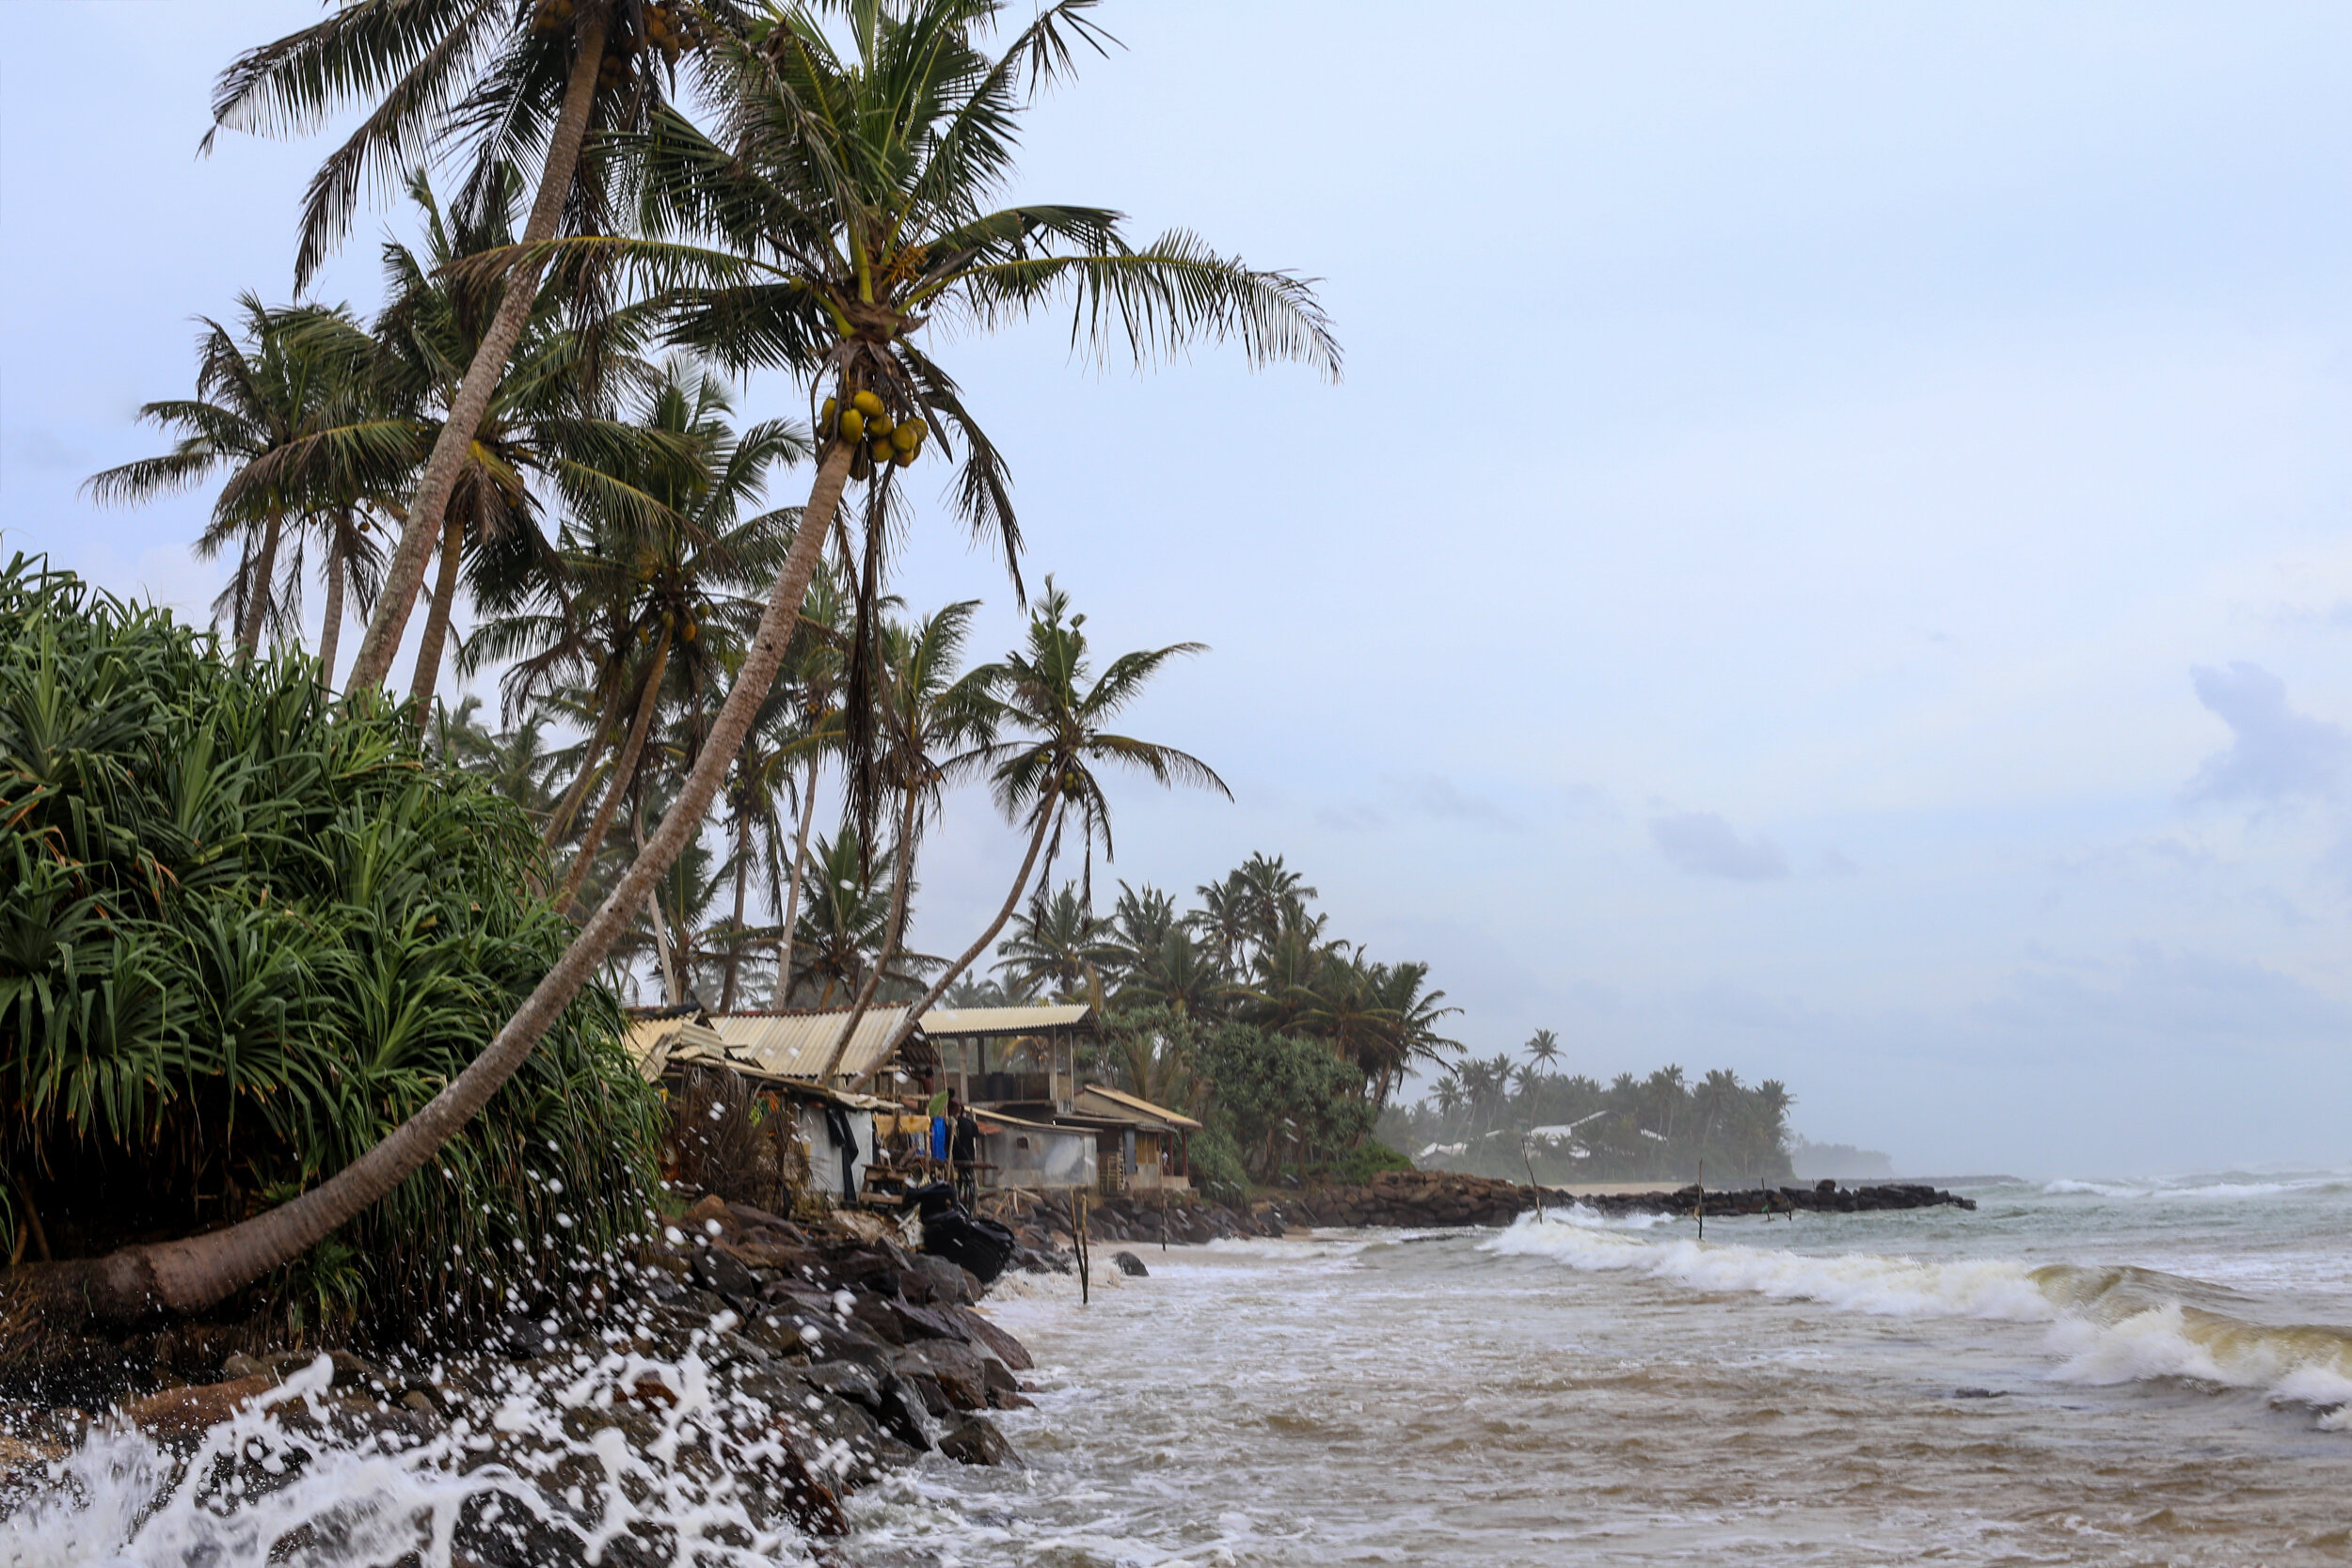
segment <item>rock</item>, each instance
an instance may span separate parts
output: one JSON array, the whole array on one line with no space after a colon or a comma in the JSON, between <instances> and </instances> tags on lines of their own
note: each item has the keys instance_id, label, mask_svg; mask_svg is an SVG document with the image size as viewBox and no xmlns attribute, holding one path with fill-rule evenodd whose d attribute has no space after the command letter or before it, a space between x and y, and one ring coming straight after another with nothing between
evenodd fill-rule
<instances>
[{"instance_id":1,"label":"rock","mask_svg":"<svg viewBox=\"0 0 2352 1568\"><path fill-rule=\"evenodd\" d=\"M882 1379L880 1414L883 1424L891 1433L920 1451L930 1451L941 1444L944 1429L938 1416L934 1415L924 1390L905 1374L894 1370Z\"/></svg>"},{"instance_id":2,"label":"rock","mask_svg":"<svg viewBox=\"0 0 2352 1568\"><path fill-rule=\"evenodd\" d=\"M996 1409L1032 1408L1032 1402L1025 1398L1017 1381L1000 1360L985 1357L981 1363L989 1407Z\"/></svg>"},{"instance_id":3,"label":"rock","mask_svg":"<svg viewBox=\"0 0 2352 1568\"><path fill-rule=\"evenodd\" d=\"M790 1221L751 1205L736 1202L728 1202L723 1205L725 1216L739 1226L749 1229L767 1228L779 1232L784 1238L794 1244L806 1244L807 1236L802 1228Z\"/></svg>"},{"instance_id":4,"label":"rock","mask_svg":"<svg viewBox=\"0 0 2352 1568\"><path fill-rule=\"evenodd\" d=\"M677 1224L679 1228L691 1235L713 1235L709 1227L715 1224L721 1231L739 1227L739 1223L730 1214L727 1203L716 1195L707 1195L688 1209Z\"/></svg>"},{"instance_id":5,"label":"rock","mask_svg":"<svg viewBox=\"0 0 2352 1568\"><path fill-rule=\"evenodd\" d=\"M949 1259L922 1253L916 1257L915 1263L932 1281L935 1301L950 1305L968 1305L979 1298L980 1289L975 1277Z\"/></svg>"},{"instance_id":6,"label":"rock","mask_svg":"<svg viewBox=\"0 0 2352 1568\"><path fill-rule=\"evenodd\" d=\"M961 1341L937 1339L921 1341L907 1348L893 1359L900 1370L924 1371L933 1377L956 1408L970 1411L985 1408L988 1403L988 1383L981 1355Z\"/></svg>"},{"instance_id":7,"label":"rock","mask_svg":"<svg viewBox=\"0 0 2352 1568\"><path fill-rule=\"evenodd\" d=\"M1120 1251L1113 1255L1112 1260L1123 1275L1132 1277L1148 1277L1149 1271L1143 1260L1131 1251Z\"/></svg>"},{"instance_id":8,"label":"rock","mask_svg":"<svg viewBox=\"0 0 2352 1568\"><path fill-rule=\"evenodd\" d=\"M814 1364L800 1370L799 1378L810 1386L831 1397L851 1400L871 1409L880 1409L882 1396L879 1380L873 1369L857 1361L839 1361Z\"/></svg>"},{"instance_id":9,"label":"rock","mask_svg":"<svg viewBox=\"0 0 2352 1568\"><path fill-rule=\"evenodd\" d=\"M975 1342L1014 1371L1033 1370L1033 1360L1018 1339L975 1309L966 1307L954 1308L953 1319L965 1331L962 1338Z\"/></svg>"},{"instance_id":10,"label":"rock","mask_svg":"<svg viewBox=\"0 0 2352 1568\"><path fill-rule=\"evenodd\" d=\"M1025 1467L1009 1443L993 1423L976 1415L941 1440L938 1446L940 1453L966 1465L998 1467Z\"/></svg>"},{"instance_id":11,"label":"rock","mask_svg":"<svg viewBox=\"0 0 2352 1568\"><path fill-rule=\"evenodd\" d=\"M694 1277L707 1289L733 1304L745 1305L758 1302L761 1294L761 1282L747 1265L723 1248L708 1247L696 1250L691 1261Z\"/></svg>"},{"instance_id":12,"label":"rock","mask_svg":"<svg viewBox=\"0 0 2352 1568\"><path fill-rule=\"evenodd\" d=\"M233 1380L245 1379L268 1373L270 1369L251 1355L240 1352L230 1354L222 1361L220 1370L223 1379Z\"/></svg>"},{"instance_id":13,"label":"rock","mask_svg":"<svg viewBox=\"0 0 2352 1568\"><path fill-rule=\"evenodd\" d=\"M122 1406L122 1416L150 1435L164 1439L193 1436L216 1425L278 1386L279 1379L272 1372L265 1372L220 1383L167 1389Z\"/></svg>"}]
</instances>

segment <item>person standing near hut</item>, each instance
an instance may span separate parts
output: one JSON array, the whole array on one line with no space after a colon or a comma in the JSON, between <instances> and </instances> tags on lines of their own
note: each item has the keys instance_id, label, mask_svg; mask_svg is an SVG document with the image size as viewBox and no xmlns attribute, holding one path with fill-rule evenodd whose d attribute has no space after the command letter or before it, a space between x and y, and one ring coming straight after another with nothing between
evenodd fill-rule
<instances>
[{"instance_id":1,"label":"person standing near hut","mask_svg":"<svg viewBox=\"0 0 2352 1568\"><path fill-rule=\"evenodd\" d=\"M951 1101L950 1110L954 1120L949 1146L957 1195L969 1207L977 1198L977 1169L979 1154L979 1129L977 1117L968 1106Z\"/></svg>"}]
</instances>

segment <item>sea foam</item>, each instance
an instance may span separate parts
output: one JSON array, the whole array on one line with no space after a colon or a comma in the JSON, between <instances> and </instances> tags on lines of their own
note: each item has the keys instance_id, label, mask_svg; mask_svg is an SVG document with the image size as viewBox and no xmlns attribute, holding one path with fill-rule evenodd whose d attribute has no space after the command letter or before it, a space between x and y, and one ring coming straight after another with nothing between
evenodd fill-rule
<instances>
[{"instance_id":1,"label":"sea foam","mask_svg":"<svg viewBox=\"0 0 2352 1568\"><path fill-rule=\"evenodd\" d=\"M1579 1272L1620 1272L1702 1291L1818 1302L1837 1310L1893 1317L1969 1319L2048 1323L2053 1381L2093 1386L2167 1379L2266 1393L2273 1401L2318 1409L2322 1431L2352 1431L2352 1329L2320 1324L2266 1324L2182 1298L2235 1299L2233 1292L2153 1271L2124 1267L2029 1266L1999 1259L1933 1262L1860 1253L1829 1256L1686 1239L1651 1243L1584 1224L1573 1215L1543 1223L1526 1216L1485 1245L1498 1254L1549 1258Z\"/></svg>"}]
</instances>

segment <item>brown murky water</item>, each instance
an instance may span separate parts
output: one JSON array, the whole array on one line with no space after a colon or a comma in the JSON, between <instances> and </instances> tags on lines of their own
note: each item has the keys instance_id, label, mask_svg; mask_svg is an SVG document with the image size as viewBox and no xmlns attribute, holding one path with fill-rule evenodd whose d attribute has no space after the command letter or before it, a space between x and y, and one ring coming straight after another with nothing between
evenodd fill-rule
<instances>
[{"instance_id":1,"label":"brown murky water","mask_svg":"<svg viewBox=\"0 0 2352 1568\"><path fill-rule=\"evenodd\" d=\"M1007 1419L1033 1467L1019 1477L926 1468L865 1502L850 1560L879 1564L1113 1563L2344 1563L2352 1559L2352 1341L2343 1331L2286 1325L2352 1322L2352 1200L2342 1181L2216 1183L2196 1192L2014 1191L1987 1196L1982 1211L1711 1226L1704 1250L1678 1226L1636 1232L1562 1224L1482 1234L1347 1236L1142 1254L1153 1275L1104 1290L1083 1309L1061 1281L994 1309L1039 1354L1040 1408Z\"/></svg>"}]
</instances>

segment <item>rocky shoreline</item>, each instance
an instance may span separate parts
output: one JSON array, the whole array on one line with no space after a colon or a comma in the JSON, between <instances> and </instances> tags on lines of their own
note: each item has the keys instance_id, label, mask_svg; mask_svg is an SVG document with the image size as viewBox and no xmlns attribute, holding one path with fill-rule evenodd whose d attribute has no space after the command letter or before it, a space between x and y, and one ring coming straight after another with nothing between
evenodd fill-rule
<instances>
[{"instance_id":1,"label":"rocky shoreline","mask_svg":"<svg viewBox=\"0 0 2352 1568\"><path fill-rule=\"evenodd\" d=\"M1022 1343L975 1309L984 1288L960 1266L901 1246L891 1223L853 1212L820 1229L712 1196L700 1201L565 1313L505 1324L493 1348L464 1356L377 1364L347 1352L231 1353L208 1373L132 1354L119 1397L59 1403L21 1384L0 1405L0 1521L78 1483L61 1466L109 1431L135 1431L186 1465L182 1485L251 1497L294 1484L324 1447L409 1456L418 1471L466 1477L497 1465L501 1483L461 1506L453 1524L457 1559L478 1568L532 1568L561 1562L668 1560L691 1528L641 1507L665 1491L723 1500L737 1534L829 1538L848 1531L841 1498L930 1452L968 1465L1018 1466L1023 1462L986 1413L1027 1404L1019 1374L1032 1366ZM597 1460L607 1451L663 1457L632 1486ZM1069 1259L1040 1250L1028 1266L1067 1269ZM608 1540L615 1513L644 1514ZM501 1505L518 1492L516 1477L530 1483L523 1506ZM268 1451L246 1465L250 1441Z\"/></svg>"},{"instance_id":2,"label":"rocky shoreline","mask_svg":"<svg viewBox=\"0 0 2352 1568\"><path fill-rule=\"evenodd\" d=\"M1327 1227L1442 1227L1455 1226L1501 1227L1537 1208L1538 1189L1501 1180L1440 1172L1388 1172L1360 1186L1329 1188L1256 1208L1289 1224ZM1898 1211L1947 1206L1973 1212L1975 1200L1923 1185L1899 1183L1846 1188L1828 1180L1806 1187L1701 1189L1694 1184L1673 1190L1576 1196L1551 1188L1541 1191L1542 1207L1556 1212L1579 1206L1610 1216L1641 1213L1724 1216Z\"/></svg>"}]
</instances>

